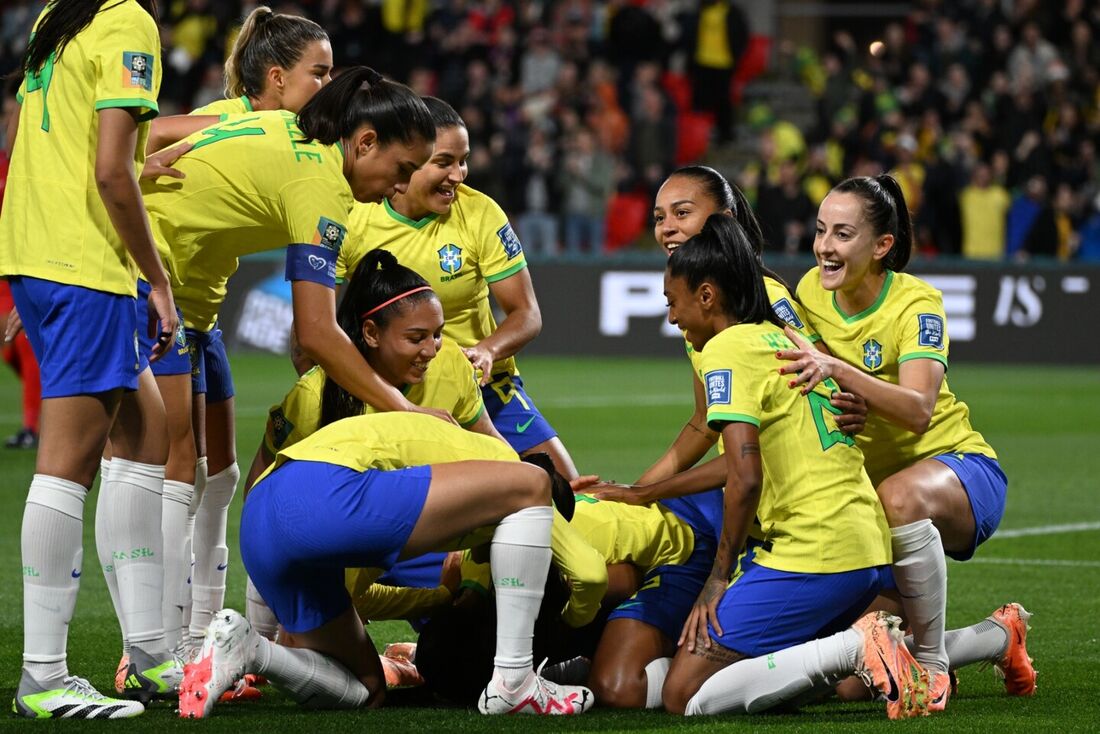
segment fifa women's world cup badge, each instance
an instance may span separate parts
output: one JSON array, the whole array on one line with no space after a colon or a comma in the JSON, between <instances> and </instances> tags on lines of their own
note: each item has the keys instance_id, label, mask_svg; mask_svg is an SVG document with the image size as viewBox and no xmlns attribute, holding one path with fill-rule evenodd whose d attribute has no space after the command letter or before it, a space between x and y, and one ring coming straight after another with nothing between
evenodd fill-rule
<instances>
[{"instance_id":1,"label":"fifa women's world cup badge","mask_svg":"<svg viewBox=\"0 0 1100 734\"><path fill-rule=\"evenodd\" d=\"M151 54L138 52L123 52L123 71L122 86L126 88L152 90L152 85L154 60Z\"/></svg>"}]
</instances>

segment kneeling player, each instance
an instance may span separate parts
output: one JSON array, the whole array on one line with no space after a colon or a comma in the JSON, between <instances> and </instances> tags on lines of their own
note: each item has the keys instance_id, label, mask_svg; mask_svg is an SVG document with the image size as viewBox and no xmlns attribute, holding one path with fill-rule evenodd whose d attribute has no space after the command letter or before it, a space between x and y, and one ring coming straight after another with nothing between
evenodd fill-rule
<instances>
[{"instance_id":1,"label":"kneeling player","mask_svg":"<svg viewBox=\"0 0 1100 734\"><path fill-rule=\"evenodd\" d=\"M532 670L531 635L547 574L552 516L550 482L546 471L520 462L517 454L500 441L471 433L428 416L406 413L386 413L339 420L280 453L272 469L260 479L246 500L241 523L241 556L256 587L301 649L283 648L261 637L232 609L218 613L207 633L197 662L188 667L180 696L181 717L209 716L216 700L248 668L269 677L301 702L319 707L354 708L380 704L386 688L380 662L344 587L345 567L384 567L429 551L462 547L482 539L478 529L494 525L490 554L499 615L494 673L478 702L482 713L580 714L594 703L587 688L553 685Z\"/></svg>"}]
</instances>

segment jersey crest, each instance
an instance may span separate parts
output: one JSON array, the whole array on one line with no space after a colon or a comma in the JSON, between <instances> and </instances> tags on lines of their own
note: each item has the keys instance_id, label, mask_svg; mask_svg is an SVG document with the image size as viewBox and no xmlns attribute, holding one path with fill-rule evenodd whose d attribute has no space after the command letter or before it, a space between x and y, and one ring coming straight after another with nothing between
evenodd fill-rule
<instances>
[{"instance_id":1,"label":"jersey crest","mask_svg":"<svg viewBox=\"0 0 1100 734\"><path fill-rule=\"evenodd\" d=\"M280 406L271 411L270 416L275 448L281 448L286 441L293 429L293 424L287 419L281 406Z\"/></svg>"},{"instance_id":2,"label":"jersey crest","mask_svg":"<svg viewBox=\"0 0 1100 734\"><path fill-rule=\"evenodd\" d=\"M724 404L730 404L731 398L732 371L728 369L713 370L705 374L705 383L708 407L713 405Z\"/></svg>"},{"instance_id":3,"label":"jersey crest","mask_svg":"<svg viewBox=\"0 0 1100 734\"><path fill-rule=\"evenodd\" d=\"M123 52L122 67L123 65L122 86L128 88L151 90L152 86L154 58L151 54L136 52Z\"/></svg>"},{"instance_id":4,"label":"jersey crest","mask_svg":"<svg viewBox=\"0 0 1100 734\"><path fill-rule=\"evenodd\" d=\"M863 364L870 370L874 371L881 367L883 362L882 345L874 339L869 339L863 343Z\"/></svg>"},{"instance_id":5,"label":"jersey crest","mask_svg":"<svg viewBox=\"0 0 1100 734\"><path fill-rule=\"evenodd\" d=\"M522 247L519 239L509 223L505 223L496 233L509 260L514 258L522 252Z\"/></svg>"},{"instance_id":6,"label":"jersey crest","mask_svg":"<svg viewBox=\"0 0 1100 734\"><path fill-rule=\"evenodd\" d=\"M461 248L452 243L444 246L437 251L439 258L439 264L442 271L449 275L453 275L461 269L463 262Z\"/></svg>"},{"instance_id":7,"label":"jersey crest","mask_svg":"<svg viewBox=\"0 0 1100 734\"><path fill-rule=\"evenodd\" d=\"M782 298L772 304L772 309L777 316L786 323L797 329L802 329L804 325L797 315L796 311L790 301L786 298Z\"/></svg>"},{"instance_id":8,"label":"jersey crest","mask_svg":"<svg viewBox=\"0 0 1100 734\"><path fill-rule=\"evenodd\" d=\"M923 347L930 347L936 349L943 349L943 345L944 323L942 318L935 314L918 314L919 329L918 344Z\"/></svg>"}]
</instances>

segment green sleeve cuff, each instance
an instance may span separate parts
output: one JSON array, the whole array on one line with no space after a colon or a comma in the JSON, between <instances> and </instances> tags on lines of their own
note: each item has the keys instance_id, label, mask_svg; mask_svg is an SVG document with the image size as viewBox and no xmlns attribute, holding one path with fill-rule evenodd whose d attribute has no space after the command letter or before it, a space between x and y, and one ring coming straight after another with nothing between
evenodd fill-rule
<instances>
[{"instance_id":1,"label":"green sleeve cuff","mask_svg":"<svg viewBox=\"0 0 1100 734\"><path fill-rule=\"evenodd\" d=\"M116 99L108 99L98 100L95 105L97 111L110 108L132 108L134 107L143 108L147 111L138 116L138 121L146 121L155 117L159 114L159 108L157 102L153 100L141 98L120 98Z\"/></svg>"},{"instance_id":2,"label":"green sleeve cuff","mask_svg":"<svg viewBox=\"0 0 1100 734\"><path fill-rule=\"evenodd\" d=\"M721 431L721 426L727 423L736 422L747 423L759 427L760 423L759 419L748 415L736 413L708 413L707 418L707 425L713 430ZM719 427L715 428L716 424Z\"/></svg>"},{"instance_id":3,"label":"green sleeve cuff","mask_svg":"<svg viewBox=\"0 0 1100 734\"><path fill-rule=\"evenodd\" d=\"M485 412L485 406L483 401L482 401L476 414L471 420L464 422L459 425L464 428L468 428L477 422Z\"/></svg>"},{"instance_id":4,"label":"green sleeve cuff","mask_svg":"<svg viewBox=\"0 0 1100 734\"><path fill-rule=\"evenodd\" d=\"M907 361L919 359L931 359L941 362L946 368L948 364L946 356L940 354L928 352L918 352L914 353L909 353L901 356L897 359L899 364Z\"/></svg>"},{"instance_id":5,"label":"green sleeve cuff","mask_svg":"<svg viewBox=\"0 0 1100 734\"><path fill-rule=\"evenodd\" d=\"M486 276L486 281L489 283L493 283L505 279L527 267L526 261L522 261L504 271L490 276Z\"/></svg>"}]
</instances>

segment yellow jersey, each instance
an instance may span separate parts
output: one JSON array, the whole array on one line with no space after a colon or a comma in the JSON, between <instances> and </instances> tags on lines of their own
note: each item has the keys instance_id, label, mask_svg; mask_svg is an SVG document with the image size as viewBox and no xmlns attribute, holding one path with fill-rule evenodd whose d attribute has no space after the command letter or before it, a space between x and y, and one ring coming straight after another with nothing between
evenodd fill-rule
<instances>
[{"instance_id":1,"label":"yellow jersey","mask_svg":"<svg viewBox=\"0 0 1100 734\"><path fill-rule=\"evenodd\" d=\"M162 73L159 31L153 19L135 0L106 3L64 49L59 60L53 53L39 71L26 76L18 91L19 122L0 222L0 275L22 275L123 295L136 296L137 266L115 230L98 191L95 174L100 109L131 108L139 119L137 143L133 152L135 176L141 173L150 120L158 113L157 99ZM50 3L39 17L36 25L55 5Z\"/></svg>"},{"instance_id":2,"label":"yellow jersey","mask_svg":"<svg viewBox=\"0 0 1100 734\"><path fill-rule=\"evenodd\" d=\"M661 503L638 506L617 502L604 502L585 494L579 494L573 519L570 524L581 537L598 551L607 564L630 563L645 573L663 565L683 565L693 553L695 545L695 533L690 525Z\"/></svg>"},{"instance_id":3,"label":"yellow jersey","mask_svg":"<svg viewBox=\"0 0 1100 734\"><path fill-rule=\"evenodd\" d=\"M334 286L335 259L346 234L346 225L354 200L343 170L344 156L340 144L328 146L316 142L304 143L293 113L279 110L233 115L186 138L194 146L173 165L187 176L183 179L164 177L141 184L155 238L172 277L174 296L188 326L205 332L213 328L220 305L225 299L227 281L237 268L241 255L287 247L287 279L309 280Z\"/></svg>"},{"instance_id":4,"label":"yellow jersey","mask_svg":"<svg viewBox=\"0 0 1100 734\"><path fill-rule=\"evenodd\" d=\"M231 115L255 112L250 100L246 94L238 97L216 100L193 110L189 114L195 116L219 116L223 121Z\"/></svg>"},{"instance_id":5,"label":"yellow jersey","mask_svg":"<svg viewBox=\"0 0 1100 734\"><path fill-rule=\"evenodd\" d=\"M794 347L779 328L767 322L738 324L725 329L707 342L701 357L710 428L720 431L729 422L743 422L758 426L763 475L762 489L756 515L762 528L764 544L756 552L756 562L765 567L793 573L835 573L891 563L890 535L882 507L863 467L863 457L855 442L836 427L835 416L840 412L829 403L830 393L838 388L832 380L822 381L808 396L788 387L788 377L779 374L775 351Z\"/></svg>"},{"instance_id":6,"label":"yellow jersey","mask_svg":"<svg viewBox=\"0 0 1100 734\"><path fill-rule=\"evenodd\" d=\"M352 212L348 240L337 261L337 278L350 278L362 257L371 250L381 248L393 253L401 264L413 270L429 281L441 300L445 319L444 334L462 347L471 347L492 334L497 327L489 300L489 284L510 277L527 266L520 242L502 209L489 197L465 185L460 185L449 211L441 216L432 214L418 221L411 220L394 211L387 199L380 204L358 204ZM493 364L493 374L517 372L514 357L509 357Z\"/></svg>"},{"instance_id":7,"label":"yellow jersey","mask_svg":"<svg viewBox=\"0 0 1100 734\"><path fill-rule=\"evenodd\" d=\"M888 271L879 297L867 310L850 316L841 311L833 294L821 287L819 270L815 267L804 276L798 287L798 293L810 319L834 356L892 384L898 384L900 364L913 359L933 359L946 365L949 345L942 296L934 287L911 275ZM970 423L968 407L950 392L946 376L941 385L928 430L920 436L893 424L872 410L868 415L865 429L856 436L865 457L867 472L876 486L889 476L922 460L946 453L977 453L996 459L996 453Z\"/></svg>"},{"instance_id":8,"label":"yellow jersey","mask_svg":"<svg viewBox=\"0 0 1100 734\"><path fill-rule=\"evenodd\" d=\"M475 378L472 366L460 349L449 340L445 339L420 383L405 386L401 391L414 405L447 410L462 427L468 427L479 419L484 410L482 394ZM322 398L327 374L317 365L302 375L280 404L271 408L264 438L267 450L273 455L317 431L321 424ZM364 414L377 412L373 407L364 404Z\"/></svg>"}]
</instances>

